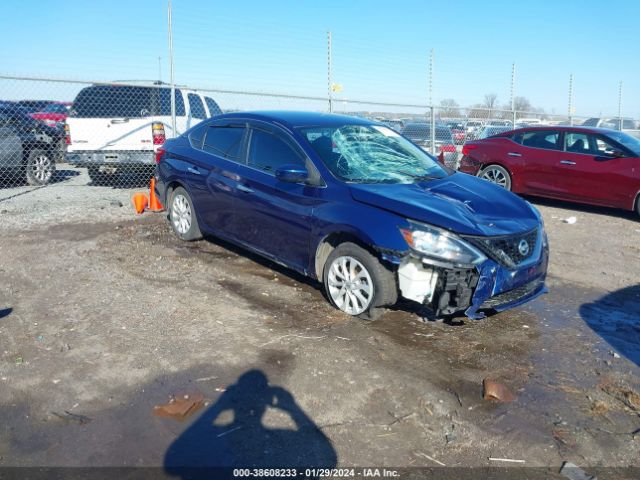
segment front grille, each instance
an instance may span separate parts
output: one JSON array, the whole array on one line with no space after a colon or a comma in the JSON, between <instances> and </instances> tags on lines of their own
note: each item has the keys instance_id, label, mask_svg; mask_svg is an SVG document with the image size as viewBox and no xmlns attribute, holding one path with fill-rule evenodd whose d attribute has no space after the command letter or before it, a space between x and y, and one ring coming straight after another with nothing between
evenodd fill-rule
<instances>
[{"instance_id":1,"label":"front grille","mask_svg":"<svg viewBox=\"0 0 640 480\"><path fill-rule=\"evenodd\" d=\"M536 248L538 239L538 229L516 235L493 237L465 237L465 239L495 261L509 268L515 268L527 259L531 257Z\"/></svg>"},{"instance_id":2,"label":"front grille","mask_svg":"<svg viewBox=\"0 0 640 480\"><path fill-rule=\"evenodd\" d=\"M542 284L542 280L535 280L515 289L504 292L494 296L488 299L482 304L480 308L494 308L515 302L531 294Z\"/></svg>"}]
</instances>

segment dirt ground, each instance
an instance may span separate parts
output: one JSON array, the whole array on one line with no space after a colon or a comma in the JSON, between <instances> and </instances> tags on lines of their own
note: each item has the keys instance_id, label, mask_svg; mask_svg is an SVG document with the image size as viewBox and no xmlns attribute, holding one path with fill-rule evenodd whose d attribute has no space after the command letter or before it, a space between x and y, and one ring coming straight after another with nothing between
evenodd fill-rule
<instances>
[{"instance_id":1,"label":"dirt ground","mask_svg":"<svg viewBox=\"0 0 640 480\"><path fill-rule=\"evenodd\" d=\"M69 183L36 190L23 187L0 191L0 466L164 466L170 476L174 465L233 464L234 460L259 465L481 467L506 465L490 458L512 459L556 472L564 460L586 469L640 466L640 224L630 213L535 200L545 219L551 246L549 294L521 308L480 320L461 323L424 322L407 304L396 307L378 321L369 323L343 315L329 306L318 284L213 238L185 245L173 236L162 213L135 217L128 203L130 192L86 186L77 175ZM157 407L173 399L195 400L203 395L202 408L181 421L157 415ZM501 382L516 398L507 404L482 399L482 384L486 378ZM85 213L77 207L77 198L83 198ZM574 224L562 221L576 216Z\"/></svg>"}]
</instances>

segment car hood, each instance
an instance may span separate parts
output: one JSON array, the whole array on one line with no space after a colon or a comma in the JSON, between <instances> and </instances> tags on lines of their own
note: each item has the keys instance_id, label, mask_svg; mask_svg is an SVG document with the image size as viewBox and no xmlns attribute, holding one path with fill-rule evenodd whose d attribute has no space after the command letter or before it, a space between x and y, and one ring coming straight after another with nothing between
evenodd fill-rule
<instances>
[{"instance_id":1,"label":"car hood","mask_svg":"<svg viewBox=\"0 0 640 480\"><path fill-rule=\"evenodd\" d=\"M539 224L538 218L527 202L510 192L487 181L462 173L455 173L442 179L412 184L350 184L351 196L359 202L389 211L401 216L433 225L461 234L470 235L492 236L519 233L533 229Z\"/></svg>"}]
</instances>

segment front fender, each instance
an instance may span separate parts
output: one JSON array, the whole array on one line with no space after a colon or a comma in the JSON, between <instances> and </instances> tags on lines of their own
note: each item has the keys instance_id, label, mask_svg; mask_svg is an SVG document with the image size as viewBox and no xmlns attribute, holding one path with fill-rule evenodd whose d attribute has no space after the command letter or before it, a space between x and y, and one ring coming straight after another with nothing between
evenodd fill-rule
<instances>
[{"instance_id":1,"label":"front fender","mask_svg":"<svg viewBox=\"0 0 640 480\"><path fill-rule=\"evenodd\" d=\"M384 259L394 263L399 263L401 257L408 252L409 248L399 229L409 227L407 220L402 217L389 212L362 204L341 202L324 204L314 210L314 223L310 248L309 271L314 272L316 252L321 243L330 235L339 233L349 235L354 237L364 244L379 252Z\"/></svg>"}]
</instances>

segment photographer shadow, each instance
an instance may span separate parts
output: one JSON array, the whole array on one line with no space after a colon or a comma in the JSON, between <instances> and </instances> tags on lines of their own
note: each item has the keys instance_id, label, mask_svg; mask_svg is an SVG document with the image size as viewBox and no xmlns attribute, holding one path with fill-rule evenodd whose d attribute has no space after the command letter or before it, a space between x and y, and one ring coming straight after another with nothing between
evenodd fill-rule
<instances>
[{"instance_id":1,"label":"photographer shadow","mask_svg":"<svg viewBox=\"0 0 640 480\"><path fill-rule=\"evenodd\" d=\"M196 422L171 444L165 455L164 464L166 473L184 478L211 478L211 467L273 468L302 467L330 468L335 466L337 461L336 453L330 441L297 404L291 394L283 388L270 386L264 373L258 370L249 370L239 377L236 383L228 387L215 404L203 413ZM269 428L263 425L263 418L269 409L279 410L278 417L289 416L291 428Z\"/></svg>"}]
</instances>

